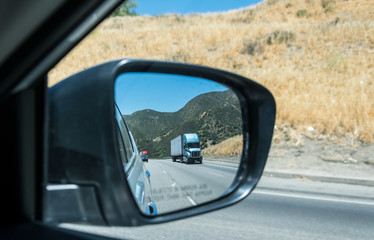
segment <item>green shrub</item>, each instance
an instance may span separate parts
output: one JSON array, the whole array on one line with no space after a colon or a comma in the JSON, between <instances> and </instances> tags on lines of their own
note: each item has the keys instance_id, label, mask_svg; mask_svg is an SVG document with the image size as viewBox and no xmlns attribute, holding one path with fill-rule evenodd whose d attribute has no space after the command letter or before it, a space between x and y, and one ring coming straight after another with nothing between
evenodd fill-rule
<instances>
[{"instance_id":1,"label":"green shrub","mask_svg":"<svg viewBox=\"0 0 374 240\"><path fill-rule=\"evenodd\" d=\"M267 36L266 42L269 46L270 45L277 43L278 44L287 43L294 40L294 33L293 33L289 31L275 31Z\"/></svg>"},{"instance_id":2,"label":"green shrub","mask_svg":"<svg viewBox=\"0 0 374 240\"><path fill-rule=\"evenodd\" d=\"M307 10L303 9L299 10L296 12L297 17L303 17L307 15Z\"/></svg>"},{"instance_id":3,"label":"green shrub","mask_svg":"<svg viewBox=\"0 0 374 240\"><path fill-rule=\"evenodd\" d=\"M321 0L321 5L325 12L325 13L332 12L334 9L335 1L333 0Z\"/></svg>"}]
</instances>

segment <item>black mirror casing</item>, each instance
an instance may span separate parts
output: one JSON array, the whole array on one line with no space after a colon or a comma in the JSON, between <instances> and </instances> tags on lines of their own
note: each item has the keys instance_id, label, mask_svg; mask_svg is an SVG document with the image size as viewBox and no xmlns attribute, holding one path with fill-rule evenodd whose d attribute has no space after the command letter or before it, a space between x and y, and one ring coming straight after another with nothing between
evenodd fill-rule
<instances>
[{"instance_id":1,"label":"black mirror casing","mask_svg":"<svg viewBox=\"0 0 374 240\"><path fill-rule=\"evenodd\" d=\"M133 226L164 222L195 215L231 205L241 200L249 194L254 188L262 174L270 148L274 125L276 108L274 98L267 89L252 81L238 75L207 67L185 64L144 60L116 60L88 69L68 78L49 89L49 128L48 183L50 188L45 191L46 205L44 220L48 222L81 222L121 226ZM231 88L237 95L241 105L243 124L243 153L237 175L227 194L216 200L194 207L166 214L151 216L144 215L139 209L133 198L124 173L119 154L119 148L116 133L114 94L114 83L117 76L126 72L149 72L178 74L210 79ZM65 212L63 216L59 215L58 207L63 205L64 201L75 201L78 211ZM64 190L66 194L60 193Z\"/></svg>"}]
</instances>

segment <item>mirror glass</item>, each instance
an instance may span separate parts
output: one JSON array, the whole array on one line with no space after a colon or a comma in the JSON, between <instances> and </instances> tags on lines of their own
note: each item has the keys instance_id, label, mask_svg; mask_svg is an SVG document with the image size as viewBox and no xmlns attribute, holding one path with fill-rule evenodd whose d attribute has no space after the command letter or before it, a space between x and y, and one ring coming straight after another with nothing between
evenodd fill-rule
<instances>
[{"instance_id":1,"label":"mirror glass","mask_svg":"<svg viewBox=\"0 0 374 240\"><path fill-rule=\"evenodd\" d=\"M211 80L188 76L161 73L130 72L120 75L115 81L115 98L120 137L119 138L122 161L130 187L139 206L145 214L160 214L195 206L218 198L227 193L236 175L242 152L242 120L239 100L235 93L227 87Z\"/></svg>"}]
</instances>

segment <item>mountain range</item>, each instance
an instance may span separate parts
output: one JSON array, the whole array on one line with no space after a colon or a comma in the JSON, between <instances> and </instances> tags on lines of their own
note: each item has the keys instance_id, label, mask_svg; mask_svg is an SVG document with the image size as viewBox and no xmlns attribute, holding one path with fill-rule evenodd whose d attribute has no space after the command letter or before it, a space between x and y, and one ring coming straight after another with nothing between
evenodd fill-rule
<instances>
[{"instance_id":1,"label":"mountain range","mask_svg":"<svg viewBox=\"0 0 374 240\"><path fill-rule=\"evenodd\" d=\"M130 115L123 115L133 135L139 150L148 152L149 157L158 158L170 157L170 141L179 135L185 133L197 133L199 137L202 149L221 142L226 139L242 133L242 126L241 113L239 101L235 93L231 90L220 92L211 92L199 95L191 100L182 108L175 112L160 112L148 109L135 112Z\"/></svg>"}]
</instances>

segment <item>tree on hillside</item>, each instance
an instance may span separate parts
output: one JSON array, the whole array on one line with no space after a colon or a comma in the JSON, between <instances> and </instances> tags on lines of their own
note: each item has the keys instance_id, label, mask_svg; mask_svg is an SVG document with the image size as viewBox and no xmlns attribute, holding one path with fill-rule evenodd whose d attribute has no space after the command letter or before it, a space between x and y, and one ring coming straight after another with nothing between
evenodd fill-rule
<instances>
[{"instance_id":1,"label":"tree on hillside","mask_svg":"<svg viewBox=\"0 0 374 240\"><path fill-rule=\"evenodd\" d=\"M117 16L133 16L137 15L134 9L135 7L136 9L137 5L136 0L127 0L119 6L113 11L111 15L112 17Z\"/></svg>"}]
</instances>

